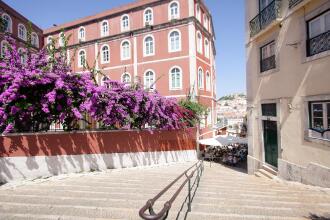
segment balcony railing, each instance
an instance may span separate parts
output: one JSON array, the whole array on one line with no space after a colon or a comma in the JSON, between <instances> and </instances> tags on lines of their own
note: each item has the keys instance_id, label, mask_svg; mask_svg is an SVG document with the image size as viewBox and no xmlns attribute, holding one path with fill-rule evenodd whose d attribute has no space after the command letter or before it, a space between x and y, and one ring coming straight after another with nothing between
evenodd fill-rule
<instances>
[{"instance_id":1,"label":"balcony railing","mask_svg":"<svg viewBox=\"0 0 330 220\"><path fill-rule=\"evenodd\" d=\"M276 68L276 62L275 55L272 56L267 58L266 58L260 61L260 71L263 72L264 72L268 70Z\"/></svg>"},{"instance_id":2,"label":"balcony railing","mask_svg":"<svg viewBox=\"0 0 330 220\"><path fill-rule=\"evenodd\" d=\"M305 0L289 0L289 8L292 8L297 5L303 1Z\"/></svg>"},{"instance_id":3,"label":"balcony railing","mask_svg":"<svg viewBox=\"0 0 330 220\"><path fill-rule=\"evenodd\" d=\"M325 32L313 38L307 40L307 50L308 56L312 56L322 52L330 50L330 31Z\"/></svg>"},{"instance_id":4,"label":"balcony railing","mask_svg":"<svg viewBox=\"0 0 330 220\"><path fill-rule=\"evenodd\" d=\"M250 21L250 33L251 37L252 37L264 29L271 23L280 16L281 0L273 0L268 6L261 11L260 12L257 16Z\"/></svg>"}]
</instances>

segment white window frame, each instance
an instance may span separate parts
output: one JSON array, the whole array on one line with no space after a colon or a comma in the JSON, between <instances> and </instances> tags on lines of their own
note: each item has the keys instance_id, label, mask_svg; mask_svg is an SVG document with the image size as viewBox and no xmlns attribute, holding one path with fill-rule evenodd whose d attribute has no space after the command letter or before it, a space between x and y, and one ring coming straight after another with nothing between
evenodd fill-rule
<instances>
[{"instance_id":1,"label":"white window frame","mask_svg":"<svg viewBox=\"0 0 330 220\"><path fill-rule=\"evenodd\" d=\"M64 39L62 37L62 33L64 37L65 37L65 36L64 32L60 32L59 35L59 39L58 43L59 47L63 47L64 45Z\"/></svg>"},{"instance_id":2,"label":"white window frame","mask_svg":"<svg viewBox=\"0 0 330 220\"><path fill-rule=\"evenodd\" d=\"M206 71L206 89L207 91L211 91L211 76L209 71Z\"/></svg>"},{"instance_id":3,"label":"white window frame","mask_svg":"<svg viewBox=\"0 0 330 220\"><path fill-rule=\"evenodd\" d=\"M107 20L103 20L101 23L100 27L101 33L101 37L104 37L109 36L109 22ZM103 24L106 24L107 29L108 30L104 31L104 27Z\"/></svg>"},{"instance_id":4,"label":"white window frame","mask_svg":"<svg viewBox=\"0 0 330 220\"><path fill-rule=\"evenodd\" d=\"M170 31L168 35L168 50L170 53L173 52L178 52L182 50L182 39L180 30L176 29L174 29ZM172 47L171 34L174 32L178 32L179 36L179 47L178 49L174 49L173 51Z\"/></svg>"},{"instance_id":5,"label":"white window frame","mask_svg":"<svg viewBox=\"0 0 330 220\"><path fill-rule=\"evenodd\" d=\"M174 67L170 68L169 73L169 86L170 90L182 90L182 85L183 77L182 77L183 75L182 68L178 66L172 66ZM179 86L177 87L173 87L172 83L173 79L172 72L174 69L178 69L179 71L180 77L179 82Z\"/></svg>"},{"instance_id":6,"label":"white window frame","mask_svg":"<svg viewBox=\"0 0 330 220\"><path fill-rule=\"evenodd\" d=\"M309 29L308 34L309 39L311 39L330 30L326 30L326 25L325 18L326 16L330 16L330 10L326 12L309 21L308 20L308 25ZM320 20L320 23L321 27L320 25L321 32L317 34L314 36L310 35L312 34L311 29L312 24L311 26L311 24L317 20Z\"/></svg>"},{"instance_id":7,"label":"white window frame","mask_svg":"<svg viewBox=\"0 0 330 220\"><path fill-rule=\"evenodd\" d=\"M78 41L85 41L86 39L86 31L85 27L81 26L78 30ZM81 31L83 31L83 36L81 35Z\"/></svg>"},{"instance_id":8,"label":"white window frame","mask_svg":"<svg viewBox=\"0 0 330 220\"><path fill-rule=\"evenodd\" d=\"M18 38L23 39L21 40L27 41L27 30L24 24L20 23L18 25ZM23 34L22 36L20 32L23 31L22 34ZM22 31L21 29L22 27Z\"/></svg>"},{"instance_id":9,"label":"white window frame","mask_svg":"<svg viewBox=\"0 0 330 220\"><path fill-rule=\"evenodd\" d=\"M121 22L120 20L121 24L121 32L129 31L130 29L130 18L128 14L125 14L121 16ZM127 17L127 26L128 27L124 26L124 18Z\"/></svg>"},{"instance_id":10,"label":"white window frame","mask_svg":"<svg viewBox=\"0 0 330 220\"><path fill-rule=\"evenodd\" d=\"M146 35L143 40L143 53L144 57L151 56L155 55L155 41L154 36L150 34L151 35ZM148 53L147 55L147 50L146 39L150 37L152 40L152 53Z\"/></svg>"},{"instance_id":11,"label":"white window frame","mask_svg":"<svg viewBox=\"0 0 330 220\"><path fill-rule=\"evenodd\" d=\"M156 88L156 75L155 71L151 70L153 69L149 69L145 71L143 77L144 75L144 88L147 89L151 89L149 90L154 91ZM152 72L153 74L153 81L152 83L147 85L147 78L146 74L149 72ZM151 85L153 85L153 88L150 88ZM149 80L150 82L150 79Z\"/></svg>"},{"instance_id":12,"label":"white window frame","mask_svg":"<svg viewBox=\"0 0 330 220\"><path fill-rule=\"evenodd\" d=\"M210 58L210 41L209 40L205 38L204 41L204 50L205 56L206 58Z\"/></svg>"},{"instance_id":13,"label":"white window frame","mask_svg":"<svg viewBox=\"0 0 330 220\"><path fill-rule=\"evenodd\" d=\"M131 59L131 44L129 40L123 40L120 45L121 56L121 60L127 60ZM128 57L124 57L124 51L123 44L125 43L128 42Z\"/></svg>"},{"instance_id":14,"label":"white window frame","mask_svg":"<svg viewBox=\"0 0 330 220\"><path fill-rule=\"evenodd\" d=\"M131 74L128 72L124 72L121 76L121 82L124 83L128 84L132 82ZM127 75L129 76L129 82L124 82L124 76Z\"/></svg>"},{"instance_id":15,"label":"white window frame","mask_svg":"<svg viewBox=\"0 0 330 220\"><path fill-rule=\"evenodd\" d=\"M87 54L85 49L80 49L78 52L78 67L81 68L85 66L83 65L86 65L87 61ZM80 53L83 52L84 52L85 58L85 64L83 64L81 62L81 57Z\"/></svg>"},{"instance_id":16,"label":"white window frame","mask_svg":"<svg viewBox=\"0 0 330 220\"><path fill-rule=\"evenodd\" d=\"M197 20L201 22L201 11L200 4L196 4L196 16Z\"/></svg>"},{"instance_id":17,"label":"white window frame","mask_svg":"<svg viewBox=\"0 0 330 220\"><path fill-rule=\"evenodd\" d=\"M13 31L12 27L13 25L11 15L10 17L7 13L3 13L2 16L3 20L6 15L9 19L9 25L8 26L6 31L5 29L5 32L12 33L12 29Z\"/></svg>"},{"instance_id":18,"label":"white window frame","mask_svg":"<svg viewBox=\"0 0 330 220\"><path fill-rule=\"evenodd\" d=\"M18 51L20 58L20 60L22 64L26 64L27 60L27 55L22 52L24 51L23 48L20 48L16 51Z\"/></svg>"},{"instance_id":19,"label":"white window frame","mask_svg":"<svg viewBox=\"0 0 330 220\"><path fill-rule=\"evenodd\" d=\"M47 45L51 44L51 43L53 39L53 37L52 36L48 36L47 39Z\"/></svg>"},{"instance_id":20,"label":"white window frame","mask_svg":"<svg viewBox=\"0 0 330 220\"><path fill-rule=\"evenodd\" d=\"M31 43L34 47L39 48L39 39L38 35L34 32L32 32L31 35ZM33 42L33 37L35 40L35 42Z\"/></svg>"},{"instance_id":21,"label":"white window frame","mask_svg":"<svg viewBox=\"0 0 330 220\"><path fill-rule=\"evenodd\" d=\"M327 105L330 104L330 99L329 101L319 102L314 102L310 103L311 107L310 117L311 115L310 121L311 119L310 124L313 126L310 128L315 128L314 124L314 120L313 107L315 105L322 105L322 109L323 113L322 115L324 130L330 129L330 124L328 124L328 119L330 116L329 114L328 116L328 110Z\"/></svg>"},{"instance_id":22,"label":"white window frame","mask_svg":"<svg viewBox=\"0 0 330 220\"><path fill-rule=\"evenodd\" d=\"M197 31L196 35L197 43L197 52L201 54L203 53L203 37L200 31ZM201 38L198 37L200 36Z\"/></svg>"},{"instance_id":23,"label":"white window frame","mask_svg":"<svg viewBox=\"0 0 330 220\"><path fill-rule=\"evenodd\" d=\"M110 80L110 77L106 76L103 76L101 79L101 86L105 86L106 88L110 88L110 86L105 84L105 80L106 81Z\"/></svg>"},{"instance_id":24,"label":"white window frame","mask_svg":"<svg viewBox=\"0 0 330 220\"><path fill-rule=\"evenodd\" d=\"M154 23L154 16L153 9L150 7L149 7L145 9L143 13L144 24L145 26L149 25L153 25ZM148 15L146 14L149 10L151 13L151 20L149 21L147 21Z\"/></svg>"},{"instance_id":25,"label":"white window frame","mask_svg":"<svg viewBox=\"0 0 330 220\"><path fill-rule=\"evenodd\" d=\"M204 71L201 66L200 68L199 66L198 71L198 88L200 89L204 89Z\"/></svg>"},{"instance_id":26,"label":"white window frame","mask_svg":"<svg viewBox=\"0 0 330 220\"><path fill-rule=\"evenodd\" d=\"M110 62L110 48L108 44L103 44L101 47L101 51L100 49L101 55L101 64L111 63ZM107 47L108 53L108 58L107 60L103 59L106 57L104 57L103 48L104 48Z\"/></svg>"},{"instance_id":27,"label":"white window frame","mask_svg":"<svg viewBox=\"0 0 330 220\"><path fill-rule=\"evenodd\" d=\"M4 40L2 40L1 43L1 47L0 51L2 58L5 54L5 50L9 49L8 48L8 41Z\"/></svg>"},{"instance_id":28,"label":"white window frame","mask_svg":"<svg viewBox=\"0 0 330 220\"><path fill-rule=\"evenodd\" d=\"M205 12L204 17L204 21L203 19L204 24L203 24L206 29L209 30L209 18L207 14Z\"/></svg>"},{"instance_id":29,"label":"white window frame","mask_svg":"<svg viewBox=\"0 0 330 220\"><path fill-rule=\"evenodd\" d=\"M179 19L180 17L180 5L179 1L171 1L168 5L168 20ZM172 15L172 6L175 2L177 5L177 13L178 14Z\"/></svg>"}]
</instances>

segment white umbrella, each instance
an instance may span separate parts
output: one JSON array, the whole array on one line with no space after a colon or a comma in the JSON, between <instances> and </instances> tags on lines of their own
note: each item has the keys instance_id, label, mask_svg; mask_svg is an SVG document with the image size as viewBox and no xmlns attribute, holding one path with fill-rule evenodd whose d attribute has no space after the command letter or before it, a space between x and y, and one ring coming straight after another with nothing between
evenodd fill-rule
<instances>
[{"instance_id":1,"label":"white umbrella","mask_svg":"<svg viewBox=\"0 0 330 220\"><path fill-rule=\"evenodd\" d=\"M199 140L199 143L203 145L216 146L224 146L237 143L238 144L247 144L247 140L246 138L242 138L230 136L215 136L217 137L207 139L203 139Z\"/></svg>"}]
</instances>

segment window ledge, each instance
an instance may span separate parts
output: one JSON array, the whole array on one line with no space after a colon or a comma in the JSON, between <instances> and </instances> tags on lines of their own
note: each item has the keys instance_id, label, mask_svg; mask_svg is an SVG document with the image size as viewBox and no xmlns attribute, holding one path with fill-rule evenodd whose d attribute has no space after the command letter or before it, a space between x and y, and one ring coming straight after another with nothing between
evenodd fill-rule
<instances>
[{"instance_id":1,"label":"window ledge","mask_svg":"<svg viewBox=\"0 0 330 220\"><path fill-rule=\"evenodd\" d=\"M328 56L330 56L330 50L322 52L318 54L316 54L314 55L309 57L305 57L305 60L304 58L303 63L312 62L312 61L324 58Z\"/></svg>"},{"instance_id":2,"label":"window ledge","mask_svg":"<svg viewBox=\"0 0 330 220\"><path fill-rule=\"evenodd\" d=\"M272 69L262 72L259 73L259 77L263 77L268 76L275 73L279 72L279 68L276 68Z\"/></svg>"},{"instance_id":3,"label":"window ledge","mask_svg":"<svg viewBox=\"0 0 330 220\"><path fill-rule=\"evenodd\" d=\"M182 88L170 88L170 91L177 91L182 90Z\"/></svg>"}]
</instances>

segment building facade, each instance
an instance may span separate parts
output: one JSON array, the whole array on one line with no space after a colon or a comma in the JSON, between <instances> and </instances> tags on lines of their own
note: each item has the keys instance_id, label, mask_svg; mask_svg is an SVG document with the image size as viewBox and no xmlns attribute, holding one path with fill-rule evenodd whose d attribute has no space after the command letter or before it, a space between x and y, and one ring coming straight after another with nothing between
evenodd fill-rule
<instances>
[{"instance_id":1,"label":"building facade","mask_svg":"<svg viewBox=\"0 0 330 220\"><path fill-rule=\"evenodd\" d=\"M279 177L289 180L302 182L307 184L330 187L330 76L329 72L330 66L330 1L326 0L246 0L246 33L247 73L248 129L249 144L248 171L251 174L266 166L274 169Z\"/></svg>"},{"instance_id":2,"label":"building facade","mask_svg":"<svg viewBox=\"0 0 330 220\"><path fill-rule=\"evenodd\" d=\"M15 10L6 4L2 1L0 1L0 14L2 21L3 29L0 33L1 55L4 55L6 44L7 43L4 35L6 34L15 39L19 48L23 55L23 50L26 46L29 40L30 42L32 50L36 51L43 47L43 30L41 29ZM22 54L22 60L24 57Z\"/></svg>"},{"instance_id":3,"label":"building facade","mask_svg":"<svg viewBox=\"0 0 330 220\"><path fill-rule=\"evenodd\" d=\"M63 46L61 35L69 37L67 54L71 61L72 71L77 72L83 72L86 65L102 71L104 75L100 75L98 79L100 83L108 79L126 82L140 82L147 88L154 90L167 97L184 98L190 95L199 102L208 107L210 113L202 124L201 135L212 135L211 127L215 120L215 82L216 77L215 70L215 56L214 35L211 15L203 1L189 0L139 0L132 3L97 14L48 29L44 31L44 41L50 43L52 39L57 41L57 47Z\"/></svg>"}]
</instances>

